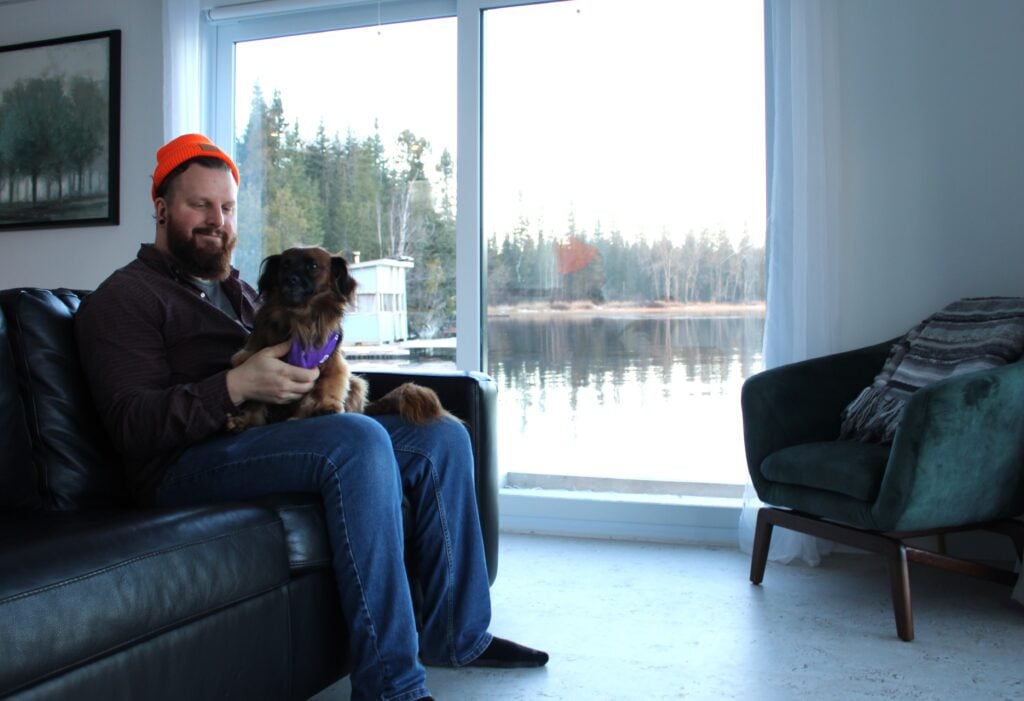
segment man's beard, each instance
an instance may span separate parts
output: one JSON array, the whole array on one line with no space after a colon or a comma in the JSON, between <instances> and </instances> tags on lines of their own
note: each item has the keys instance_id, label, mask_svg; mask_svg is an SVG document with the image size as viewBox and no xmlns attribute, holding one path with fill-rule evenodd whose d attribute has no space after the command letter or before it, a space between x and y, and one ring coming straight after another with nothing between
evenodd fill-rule
<instances>
[{"instance_id":1,"label":"man's beard","mask_svg":"<svg viewBox=\"0 0 1024 701\"><path fill-rule=\"evenodd\" d=\"M229 277L231 256L237 242L236 238L228 240L226 232L219 231L223 245L219 251L211 252L205 250L197 243L196 235L213 233L217 230L210 227L197 227L188 232L177 226L173 219L168 218L167 231L168 247L172 256L185 273L197 278L215 280L223 280Z\"/></svg>"}]
</instances>

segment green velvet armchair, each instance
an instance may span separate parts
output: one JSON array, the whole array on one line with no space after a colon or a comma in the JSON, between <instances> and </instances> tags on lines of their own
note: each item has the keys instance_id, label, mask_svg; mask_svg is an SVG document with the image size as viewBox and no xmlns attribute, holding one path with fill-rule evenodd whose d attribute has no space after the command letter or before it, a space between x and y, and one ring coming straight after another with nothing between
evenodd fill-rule
<instances>
[{"instance_id":1,"label":"green velvet armchair","mask_svg":"<svg viewBox=\"0 0 1024 701\"><path fill-rule=\"evenodd\" d=\"M1011 537L1018 559L1024 549L1024 523L1014 518L1024 513L1024 362L947 379L919 389L909 400L892 444L838 440L842 410L878 374L894 341L775 368L748 378L741 393L746 457L753 486L765 506L758 512L751 566L751 582L762 583L773 526L779 526L883 555L887 560L898 636L907 641L914 639L908 561L919 562L1011 584L1015 573L909 544L909 538L975 529L995 530Z\"/></svg>"}]
</instances>

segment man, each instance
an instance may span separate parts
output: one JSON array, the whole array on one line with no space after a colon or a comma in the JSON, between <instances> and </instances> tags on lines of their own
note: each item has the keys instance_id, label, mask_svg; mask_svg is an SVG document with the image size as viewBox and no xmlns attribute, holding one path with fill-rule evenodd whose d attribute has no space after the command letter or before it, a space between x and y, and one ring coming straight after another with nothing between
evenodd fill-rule
<instances>
[{"instance_id":1,"label":"man","mask_svg":"<svg viewBox=\"0 0 1024 701\"><path fill-rule=\"evenodd\" d=\"M114 273L82 303L75 322L82 361L102 418L125 462L130 488L140 501L165 505L244 499L277 492L318 492L323 500L335 571L354 656L353 698L404 701L429 698L423 665L520 667L545 665L548 655L490 635L489 590L473 485L472 455L465 427L447 418L421 428L394 416L371 417L348 413L273 424L234 434L224 433L226 418L246 399L280 404L293 401L311 389L318 373L282 362L289 343L262 350L234 369L228 361L251 330L255 293L229 264L236 241L237 169L229 156L200 134L186 134L159 148L152 189L156 222L155 243L142 246L135 260ZM401 501L404 487L416 512L419 577L424 586L423 631L417 634L404 564Z\"/></svg>"}]
</instances>

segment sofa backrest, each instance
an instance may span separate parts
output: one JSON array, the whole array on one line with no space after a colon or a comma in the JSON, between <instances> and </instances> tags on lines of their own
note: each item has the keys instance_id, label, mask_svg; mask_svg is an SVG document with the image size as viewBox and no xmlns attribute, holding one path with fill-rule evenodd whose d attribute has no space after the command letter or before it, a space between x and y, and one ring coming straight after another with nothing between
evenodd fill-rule
<instances>
[{"instance_id":1,"label":"sofa backrest","mask_svg":"<svg viewBox=\"0 0 1024 701\"><path fill-rule=\"evenodd\" d=\"M0 308L6 321L6 339L10 354L9 362L0 354L0 377L6 398L12 368L31 455L30 461L16 454L9 463L5 452L1 470L17 472L2 479L24 485L27 472L36 485L36 508L63 510L121 505L128 501L122 467L98 416L80 365L74 334L73 319L83 293L65 289L52 290L28 288L0 291Z\"/></svg>"},{"instance_id":2,"label":"sofa backrest","mask_svg":"<svg viewBox=\"0 0 1024 701\"><path fill-rule=\"evenodd\" d=\"M9 341L8 326L6 319L0 309L0 510L38 508L42 502L36 486L35 472L32 468L31 446L17 384L13 356Z\"/></svg>"}]
</instances>

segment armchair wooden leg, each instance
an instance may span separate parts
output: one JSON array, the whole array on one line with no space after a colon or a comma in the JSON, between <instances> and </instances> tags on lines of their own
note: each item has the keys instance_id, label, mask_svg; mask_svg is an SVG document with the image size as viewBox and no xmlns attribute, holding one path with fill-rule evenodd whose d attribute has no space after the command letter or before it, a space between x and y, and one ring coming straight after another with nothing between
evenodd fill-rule
<instances>
[{"instance_id":1,"label":"armchair wooden leg","mask_svg":"<svg viewBox=\"0 0 1024 701\"><path fill-rule=\"evenodd\" d=\"M914 637L913 618L911 599L907 551L902 544L894 543L885 555L890 578L891 592L898 636L905 641L912 641Z\"/></svg>"},{"instance_id":2,"label":"armchair wooden leg","mask_svg":"<svg viewBox=\"0 0 1024 701\"><path fill-rule=\"evenodd\" d=\"M762 507L758 511L755 534L752 549L750 579L753 584L758 585L763 581L773 528L773 523L769 520L770 510Z\"/></svg>"}]
</instances>

